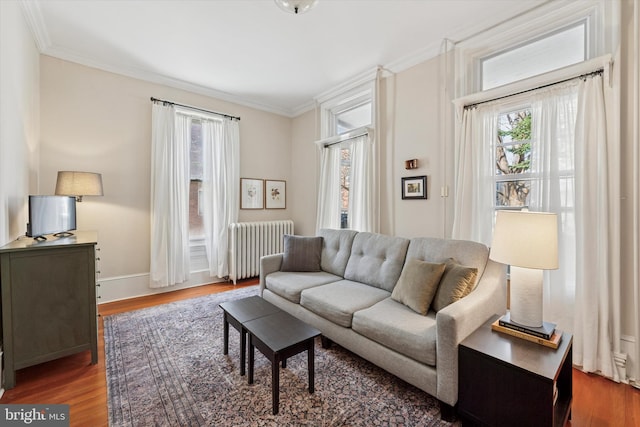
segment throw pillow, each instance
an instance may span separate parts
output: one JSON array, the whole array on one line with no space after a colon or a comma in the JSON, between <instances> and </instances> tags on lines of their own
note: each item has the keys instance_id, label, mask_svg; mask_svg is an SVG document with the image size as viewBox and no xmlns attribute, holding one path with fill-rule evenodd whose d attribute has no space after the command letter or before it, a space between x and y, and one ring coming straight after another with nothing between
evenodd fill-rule
<instances>
[{"instance_id":1,"label":"throw pillow","mask_svg":"<svg viewBox=\"0 0 640 427\"><path fill-rule=\"evenodd\" d=\"M437 312L452 303L459 300L470 293L473 289L478 271L477 268L466 267L459 264L452 258L447 261L445 270L432 303L433 309Z\"/></svg>"},{"instance_id":2,"label":"throw pillow","mask_svg":"<svg viewBox=\"0 0 640 427\"><path fill-rule=\"evenodd\" d=\"M320 265L323 239L320 236L314 237L307 237L291 235L284 235L284 251L281 271L312 272L322 271Z\"/></svg>"},{"instance_id":3,"label":"throw pillow","mask_svg":"<svg viewBox=\"0 0 640 427\"><path fill-rule=\"evenodd\" d=\"M421 315L426 315L436 292L438 284L445 269L445 264L436 264L411 258L406 261L397 283L392 292L391 298L396 301L402 303Z\"/></svg>"}]
</instances>

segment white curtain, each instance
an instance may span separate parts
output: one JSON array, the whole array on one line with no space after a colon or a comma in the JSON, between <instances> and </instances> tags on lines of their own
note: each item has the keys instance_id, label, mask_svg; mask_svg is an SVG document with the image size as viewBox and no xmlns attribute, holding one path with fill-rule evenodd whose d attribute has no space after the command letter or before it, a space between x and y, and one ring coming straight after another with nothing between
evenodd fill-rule
<instances>
[{"instance_id":1,"label":"white curtain","mask_svg":"<svg viewBox=\"0 0 640 427\"><path fill-rule=\"evenodd\" d=\"M455 212L453 238L476 240L490 245L491 239L495 185L492 179L495 156L496 125L498 113L529 105L532 112L532 141L530 210L556 212L559 217L559 270L544 272L544 319L558 324L558 328L574 334L573 362L588 372L598 372L619 382L619 377L614 361L615 353L620 351L620 297L619 166L620 162L618 141L612 135L610 110L611 90L600 75L591 77L512 97L459 112L458 135L456 150Z\"/></svg>"},{"instance_id":2,"label":"white curtain","mask_svg":"<svg viewBox=\"0 0 640 427\"><path fill-rule=\"evenodd\" d=\"M228 260L228 227L230 223L237 221L239 206L239 126L237 121L229 119L222 120L202 120L203 166L202 196L206 251L211 276L224 277L229 275Z\"/></svg>"},{"instance_id":3,"label":"white curtain","mask_svg":"<svg viewBox=\"0 0 640 427\"><path fill-rule=\"evenodd\" d=\"M330 145L332 146L320 147L321 158L318 197L316 231L324 228L341 229L341 207L340 176L341 144Z\"/></svg>"},{"instance_id":4,"label":"white curtain","mask_svg":"<svg viewBox=\"0 0 640 427\"><path fill-rule=\"evenodd\" d=\"M452 234L452 238L482 242L487 245L491 245L494 217L494 210L493 203L495 196L495 190L493 182L494 148L494 141L497 134L497 120L499 111L494 105L486 104L478 107L458 110L458 136L455 149L455 168L456 172L454 202L454 218Z\"/></svg>"},{"instance_id":5,"label":"white curtain","mask_svg":"<svg viewBox=\"0 0 640 427\"><path fill-rule=\"evenodd\" d=\"M534 146L531 159L531 173L535 178L532 182L529 197L529 209L533 211L552 212L558 214L559 269L544 271L544 319L556 324L559 329L570 332L574 330L573 325L576 275L575 190L575 128L577 108L578 81L567 83L538 91L531 97L532 136Z\"/></svg>"},{"instance_id":6,"label":"white curtain","mask_svg":"<svg viewBox=\"0 0 640 427\"><path fill-rule=\"evenodd\" d=\"M619 247L620 241L619 226L620 222L619 209L620 198L619 167L619 142L613 137L607 123L613 119L607 113L612 109L607 103L612 91L608 84L603 84L603 76L596 76L580 82L576 126L576 263L577 267L576 284L573 356L574 363L581 366L584 371L597 372L616 381L620 380L614 361L614 351L619 350L620 336L620 260Z\"/></svg>"},{"instance_id":7,"label":"white curtain","mask_svg":"<svg viewBox=\"0 0 640 427\"><path fill-rule=\"evenodd\" d=\"M151 227L150 250L150 287L164 287L188 281L190 272L189 253L189 175L190 118L176 114L174 106L154 103L152 107L152 150L151 173Z\"/></svg>"},{"instance_id":8,"label":"white curtain","mask_svg":"<svg viewBox=\"0 0 640 427\"><path fill-rule=\"evenodd\" d=\"M378 232L377 210L377 198L378 192L376 186L376 175L374 170L375 160L375 153L372 135L365 134L350 141L351 158L349 204L348 217L350 221L350 228L354 230L368 232Z\"/></svg>"}]
</instances>

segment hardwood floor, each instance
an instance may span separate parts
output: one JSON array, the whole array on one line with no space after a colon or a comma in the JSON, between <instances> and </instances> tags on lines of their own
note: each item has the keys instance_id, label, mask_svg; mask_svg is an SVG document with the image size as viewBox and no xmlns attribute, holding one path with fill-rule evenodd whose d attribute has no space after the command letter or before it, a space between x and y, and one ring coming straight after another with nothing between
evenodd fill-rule
<instances>
[{"instance_id":1,"label":"hardwood floor","mask_svg":"<svg viewBox=\"0 0 640 427\"><path fill-rule=\"evenodd\" d=\"M103 323L99 318L99 362L95 365L90 365L90 355L88 351L39 365L19 370L16 377L16 388L6 391L0 400L2 404L14 403L47 404L65 403L70 405L71 426L89 426L96 427L108 425L106 380L104 357ZM611 427L640 426L640 390L624 384L618 384L596 375L590 375L574 369L573 374L573 404L572 419L568 426ZM235 286L231 284L215 284L99 305L100 316L105 316L184 299L235 289L256 284L258 280L247 280Z\"/></svg>"}]
</instances>

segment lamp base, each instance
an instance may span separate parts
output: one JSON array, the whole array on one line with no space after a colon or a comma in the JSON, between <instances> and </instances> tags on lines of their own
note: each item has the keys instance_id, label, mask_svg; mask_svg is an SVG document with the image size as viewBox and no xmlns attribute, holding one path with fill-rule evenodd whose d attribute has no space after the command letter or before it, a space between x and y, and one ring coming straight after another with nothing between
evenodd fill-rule
<instances>
[{"instance_id":1,"label":"lamp base","mask_svg":"<svg viewBox=\"0 0 640 427\"><path fill-rule=\"evenodd\" d=\"M512 321L524 326L533 327L541 327L543 324L542 318L543 294L543 270L511 266L510 274L511 280L510 314Z\"/></svg>"}]
</instances>

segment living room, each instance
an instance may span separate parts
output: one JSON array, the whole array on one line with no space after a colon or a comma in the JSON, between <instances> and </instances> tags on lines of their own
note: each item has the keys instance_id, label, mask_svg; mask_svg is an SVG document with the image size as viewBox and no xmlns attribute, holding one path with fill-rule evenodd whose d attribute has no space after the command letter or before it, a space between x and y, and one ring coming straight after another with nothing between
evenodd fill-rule
<instances>
[{"instance_id":1,"label":"living room","mask_svg":"<svg viewBox=\"0 0 640 427\"><path fill-rule=\"evenodd\" d=\"M478 23L465 40L442 34L435 44L428 46L430 54L410 66L384 63L353 71L335 87L326 87L292 109L261 108L236 101L215 87L207 92L196 85L157 74L132 72L145 63L143 58L130 58L130 67L113 65L111 69L50 45L33 29L43 24L29 21L40 2L2 2L2 108L0 116L1 184L0 243L6 244L24 234L28 211L26 202L28 194L53 194L58 170L84 170L102 173L105 196L87 199L77 204L78 230L97 230L101 253L100 294L102 303L166 291L149 288L150 243L151 107L150 96L240 117L240 177L287 181L287 209L240 210L238 221L293 219L297 235L314 235L316 228L319 157L314 142L323 138L321 128L321 103L338 89L376 81L377 65L382 65L378 87L382 109L375 131L380 140L379 231L385 234L408 237L451 237L455 213L454 197L456 117L452 101L458 91L456 49L472 42L491 44L493 40L489 25ZM621 186L619 207L620 259L619 295L610 303L618 351L626 355L626 381L635 381L640 375L638 356L638 274L638 133L638 2L630 0L607 2L532 2L512 9L517 18L524 21L579 4L586 8L611 3L619 15L618 42L600 53L613 55L613 87L618 93ZM414 201L401 199L401 177L427 175L427 200ZM211 279L198 272L185 284L169 288L171 290L208 283ZM283 18L307 18L321 11L322 1L307 14ZM404 161L418 158L418 169L405 170ZM260 73L260 65L255 65L254 73ZM105 42L101 49L112 49Z\"/></svg>"}]
</instances>

